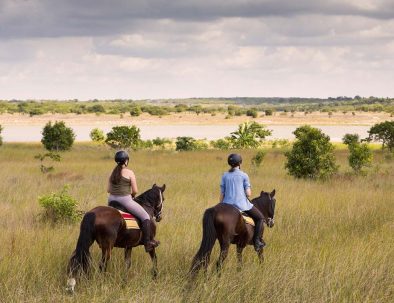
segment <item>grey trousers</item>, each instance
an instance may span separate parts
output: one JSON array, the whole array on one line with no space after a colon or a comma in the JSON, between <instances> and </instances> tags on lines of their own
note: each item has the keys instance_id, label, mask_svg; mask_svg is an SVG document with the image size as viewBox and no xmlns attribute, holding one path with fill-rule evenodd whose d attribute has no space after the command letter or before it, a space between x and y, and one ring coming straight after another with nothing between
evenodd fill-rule
<instances>
[{"instance_id":1,"label":"grey trousers","mask_svg":"<svg viewBox=\"0 0 394 303\"><path fill-rule=\"evenodd\" d=\"M146 220L150 220L150 217L143 207L132 199L131 195L123 196L109 195L108 199L108 203L111 201L116 201L118 202L129 211L129 212L135 216L142 222Z\"/></svg>"}]
</instances>

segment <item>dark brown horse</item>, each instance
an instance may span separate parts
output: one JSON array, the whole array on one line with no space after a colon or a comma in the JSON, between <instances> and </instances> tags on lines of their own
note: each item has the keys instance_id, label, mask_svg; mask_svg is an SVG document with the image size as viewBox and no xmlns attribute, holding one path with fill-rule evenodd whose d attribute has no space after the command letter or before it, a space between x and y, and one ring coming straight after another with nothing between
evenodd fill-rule
<instances>
[{"instance_id":1,"label":"dark brown horse","mask_svg":"<svg viewBox=\"0 0 394 303\"><path fill-rule=\"evenodd\" d=\"M82 220L80 228L80 234L78 239L76 248L71 257L68 266L68 272L69 276L68 283L68 289L73 291L76 283L75 277L82 272L86 273L89 269L90 257L89 247L96 241L101 249L102 255L99 267L102 272L106 270L108 260L110 259L113 247L125 248L125 256L126 268L129 269L131 265L131 256L132 248L144 244L141 242L142 234L140 229L126 229L126 223L118 210L113 207L107 206L98 206L85 214ZM164 184L161 188L155 184L148 190L135 198L135 201L139 203L147 212L151 219L151 236L154 237L156 232L156 226L153 219L155 218L158 223L161 219L164 198L163 193L166 187ZM153 265L153 271L154 278L157 274L157 258L155 248L149 252Z\"/></svg>"},{"instance_id":2,"label":"dark brown horse","mask_svg":"<svg viewBox=\"0 0 394 303\"><path fill-rule=\"evenodd\" d=\"M216 265L218 271L222 268L223 262L227 257L230 244L236 244L237 250L238 267L240 268L242 264L242 251L248 244L253 245L253 237L254 227L246 223L240 211L231 205L223 203L220 203L213 207L206 209L203 218L203 235L200 247L193 260L190 272L193 278L203 266L206 272L208 265L211 252L217 238L220 245L220 255ZM274 226L275 198L275 189L270 193L262 191L259 197L255 198L251 201L253 205L261 211L265 218L265 222L269 228ZM257 253L261 263L263 259L263 248Z\"/></svg>"}]
</instances>

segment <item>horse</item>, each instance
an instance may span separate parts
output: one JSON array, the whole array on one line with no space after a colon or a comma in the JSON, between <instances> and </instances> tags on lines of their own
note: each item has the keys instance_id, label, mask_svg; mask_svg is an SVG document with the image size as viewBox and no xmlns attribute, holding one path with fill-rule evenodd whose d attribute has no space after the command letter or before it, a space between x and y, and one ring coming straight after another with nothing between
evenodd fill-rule
<instances>
[{"instance_id":1,"label":"horse","mask_svg":"<svg viewBox=\"0 0 394 303\"><path fill-rule=\"evenodd\" d=\"M225 203L219 203L216 206L206 209L203 216L203 235L200 247L192 262L190 272L192 279L196 276L199 270L203 267L206 273L211 253L217 238L220 245L220 254L216 265L217 270L219 273L227 256L230 244L235 244L237 248L238 269L240 270L242 266L242 253L247 244L253 245L253 240L254 227L246 223L240 211L233 206ZM274 224L275 201L275 188L271 193L262 191L259 196L251 200L252 204L261 211L264 216L264 221L268 227L272 228ZM261 249L256 253L261 264L263 261L263 249Z\"/></svg>"},{"instance_id":2,"label":"horse","mask_svg":"<svg viewBox=\"0 0 394 303\"><path fill-rule=\"evenodd\" d=\"M87 212L82 219L80 227L80 232L76 247L69 261L67 268L69 278L67 282L67 289L73 293L76 282L75 277L79 274L88 272L90 263L90 246L96 241L101 249L102 253L99 269L106 272L107 264L111 256L112 249L116 247L125 249L125 261L127 271L131 266L131 258L132 248L143 244L142 241L142 233L140 229L126 229L126 223L119 211L115 208L110 206L98 206ZM147 212L151 219L151 236L154 237L156 233L156 225L153 218L158 222L162 220L162 214L164 199L165 184L161 187L154 184L151 188L133 199L142 206ZM153 265L152 271L153 277L157 277L157 258L155 248L149 252ZM109 205L115 205L116 201L111 201Z\"/></svg>"}]
</instances>

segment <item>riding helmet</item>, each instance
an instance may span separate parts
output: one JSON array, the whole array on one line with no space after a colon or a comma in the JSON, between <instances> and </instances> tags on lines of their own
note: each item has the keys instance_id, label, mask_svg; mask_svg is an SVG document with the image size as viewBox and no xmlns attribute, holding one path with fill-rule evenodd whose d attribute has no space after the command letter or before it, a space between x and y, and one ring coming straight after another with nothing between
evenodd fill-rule
<instances>
[{"instance_id":1,"label":"riding helmet","mask_svg":"<svg viewBox=\"0 0 394 303\"><path fill-rule=\"evenodd\" d=\"M231 167L235 167L240 165L242 163L242 159L241 155L237 154L230 154L228 157L228 163Z\"/></svg>"},{"instance_id":2,"label":"riding helmet","mask_svg":"<svg viewBox=\"0 0 394 303\"><path fill-rule=\"evenodd\" d=\"M117 152L116 151L115 158L115 162L120 165L127 163L125 162L129 160L129 156L127 152L122 150Z\"/></svg>"}]
</instances>

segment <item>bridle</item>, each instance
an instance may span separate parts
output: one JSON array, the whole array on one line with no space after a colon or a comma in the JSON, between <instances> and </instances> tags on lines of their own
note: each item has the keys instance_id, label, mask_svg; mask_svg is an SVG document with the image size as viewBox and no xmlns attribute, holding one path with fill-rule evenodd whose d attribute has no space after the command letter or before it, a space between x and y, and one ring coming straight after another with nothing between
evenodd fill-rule
<instances>
[{"instance_id":1,"label":"bridle","mask_svg":"<svg viewBox=\"0 0 394 303\"><path fill-rule=\"evenodd\" d=\"M156 218L160 218L162 213L163 207L163 201L164 203L162 193L160 189L161 188L158 188L159 192L160 201L156 208L154 209L160 209L155 215Z\"/></svg>"}]
</instances>

